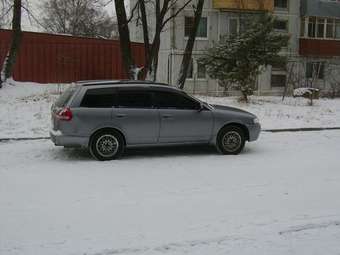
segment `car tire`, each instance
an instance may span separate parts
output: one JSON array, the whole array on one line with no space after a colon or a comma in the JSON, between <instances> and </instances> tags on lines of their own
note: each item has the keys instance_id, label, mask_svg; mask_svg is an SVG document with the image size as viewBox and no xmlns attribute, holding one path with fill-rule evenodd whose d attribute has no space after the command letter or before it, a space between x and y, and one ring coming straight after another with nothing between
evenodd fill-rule
<instances>
[{"instance_id":1,"label":"car tire","mask_svg":"<svg viewBox=\"0 0 340 255\"><path fill-rule=\"evenodd\" d=\"M219 152L225 155L237 155L241 153L244 148L246 139L245 134L242 128L241 128L237 126L231 125L223 128L219 133L217 137L217 148Z\"/></svg>"},{"instance_id":2,"label":"car tire","mask_svg":"<svg viewBox=\"0 0 340 255\"><path fill-rule=\"evenodd\" d=\"M105 130L97 133L92 137L90 141L89 150L92 156L96 159L100 161L107 161L116 159L122 156L123 153L125 148L124 138L123 137L119 132L112 130Z\"/></svg>"}]
</instances>

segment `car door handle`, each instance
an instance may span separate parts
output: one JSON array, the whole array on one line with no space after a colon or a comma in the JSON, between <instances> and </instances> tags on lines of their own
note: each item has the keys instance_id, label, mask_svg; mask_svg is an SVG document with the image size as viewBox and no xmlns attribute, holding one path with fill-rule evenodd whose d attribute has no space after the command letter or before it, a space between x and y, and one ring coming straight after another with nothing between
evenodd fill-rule
<instances>
[{"instance_id":1,"label":"car door handle","mask_svg":"<svg viewBox=\"0 0 340 255\"><path fill-rule=\"evenodd\" d=\"M124 118L128 115L124 114L117 114L116 117L119 118Z\"/></svg>"}]
</instances>

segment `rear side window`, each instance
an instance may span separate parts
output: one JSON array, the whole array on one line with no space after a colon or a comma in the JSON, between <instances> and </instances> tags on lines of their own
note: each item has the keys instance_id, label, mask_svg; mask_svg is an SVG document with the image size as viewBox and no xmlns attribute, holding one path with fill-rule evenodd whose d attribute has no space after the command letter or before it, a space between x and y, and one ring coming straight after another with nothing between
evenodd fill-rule
<instances>
[{"instance_id":1,"label":"rear side window","mask_svg":"<svg viewBox=\"0 0 340 255\"><path fill-rule=\"evenodd\" d=\"M75 87L70 87L72 88L69 88L61 94L61 95L57 100L55 103L55 106L60 107L64 107L69 101L74 93L76 89Z\"/></svg>"},{"instance_id":2,"label":"rear side window","mask_svg":"<svg viewBox=\"0 0 340 255\"><path fill-rule=\"evenodd\" d=\"M201 106L200 105L199 103L179 93L167 92L155 92L155 96L157 104L158 107L162 109L197 109Z\"/></svg>"},{"instance_id":3,"label":"rear side window","mask_svg":"<svg viewBox=\"0 0 340 255\"><path fill-rule=\"evenodd\" d=\"M125 90L127 91L122 90L117 93L117 106L121 108L152 108L152 94L149 92L145 91Z\"/></svg>"},{"instance_id":4,"label":"rear side window","mask_svg":"<svg viewBox=\"0 0 340 255\"><path fill-rule=\"evenodd\" d=\"M97 89L88 89L85 94L80 106L82 107L91 108L111 108L115 106L116 102L116 97L115 90L112 88L101 88Z\"/></svg>"}]
</instances>

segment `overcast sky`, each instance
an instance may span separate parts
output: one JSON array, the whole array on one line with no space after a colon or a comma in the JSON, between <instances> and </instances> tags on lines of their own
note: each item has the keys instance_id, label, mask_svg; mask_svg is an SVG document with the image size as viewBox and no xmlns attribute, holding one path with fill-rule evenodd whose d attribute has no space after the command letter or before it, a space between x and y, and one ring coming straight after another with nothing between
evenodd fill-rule
<instances>
[{"instance_id":1,"label":"overcast sky","mask_svg":"<svg viewBox=\"0 0 340 255\"><path fill-rule=\"evenodd\" d=\"M22 27L23 30L28 31L34 31L36 32L43 31L43 27L42 29L35 21L31 19L32 20L29 19L27 14L24 10L23 12ZM29 8L30 10L36 18L38 18L41 11L39 10L39 6L44 2L48 0L27 0L25 1L29 4ZM115 16L115 14L114 5L111 3L112 4L108 4L108 6L106 8L107 11L110 16Z\"/></svg>"}]
</instances>

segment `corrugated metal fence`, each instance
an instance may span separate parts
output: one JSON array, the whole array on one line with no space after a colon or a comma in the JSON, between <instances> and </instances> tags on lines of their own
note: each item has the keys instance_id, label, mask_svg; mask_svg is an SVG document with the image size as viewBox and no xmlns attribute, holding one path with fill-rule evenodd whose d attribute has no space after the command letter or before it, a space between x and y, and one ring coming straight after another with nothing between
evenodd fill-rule
<instances>
[{"instance_id":1,"label":"corrugated metal fence","mask_svg":"<svg viewBox=\"0 0 340 255\"><path fill-rule=\"evenodd\" d=\"M14 79L18 81L30 81L42 83L65 83L80 80L113 79L122 79L126 78L123 68L120 50L119 41L113 40L97 39L58 35L53 35L40 33L24 32L21 46L14 72ZM11 38L11 30L0 30L0 69L8 50ZM144 62L144 49L143 44L133 43L132 46L134 56L137 65L141 66Z\"/></svg>"}]
</instances>

